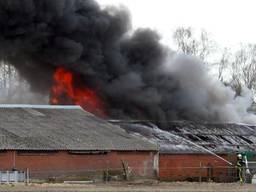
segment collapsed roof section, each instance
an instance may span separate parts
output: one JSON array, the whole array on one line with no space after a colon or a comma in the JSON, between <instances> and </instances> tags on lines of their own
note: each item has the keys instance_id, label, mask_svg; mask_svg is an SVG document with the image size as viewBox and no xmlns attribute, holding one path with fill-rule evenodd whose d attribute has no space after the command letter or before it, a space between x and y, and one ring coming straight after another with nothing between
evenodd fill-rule
<instances>
[{"instance_id":1,"label":"collapsed roof section","mask_svg":"<svg viewBox=\"0 0 256 192\"><path fill-rule=\"evenodd\" d=\"M167 128L165 126L165 130L162 130L157 127L149 122L137 121L110 121L120 125L126 130L135 134L139 134L148 139L158 144L161 153L207 153L207 150L220 154L225 153L234 153L243 151L251 151L256 152L256 126L249 125L243 124L218 124L214 124L198 123L186 121L177 121L169 122Z\"/></svg>"}]
</instances>

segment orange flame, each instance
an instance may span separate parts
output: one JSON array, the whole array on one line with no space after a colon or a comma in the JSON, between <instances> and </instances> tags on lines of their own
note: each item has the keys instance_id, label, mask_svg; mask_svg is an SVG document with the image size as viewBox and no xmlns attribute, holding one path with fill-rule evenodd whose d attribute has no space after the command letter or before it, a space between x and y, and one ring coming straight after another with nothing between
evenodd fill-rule
<instances>
[{"instance_id":1,"label":"orange flame","mask_svg":"<svg viewBox=\"0 0 256 192\"><path fill-rule=\"evenodd\" d=\"M78 76L71 72L63 68L57 68L54 74L53 79L53 85L51 89L51 92L50 103L54 105L60 104L61 105L79 105L84 109L94 114L102 117L106 115L103 108L103 104L100 99L97 95L96 92L86 87L82 86L75 86L74 79L80 80L79 75Z\"/></svg>"}]
</instances>

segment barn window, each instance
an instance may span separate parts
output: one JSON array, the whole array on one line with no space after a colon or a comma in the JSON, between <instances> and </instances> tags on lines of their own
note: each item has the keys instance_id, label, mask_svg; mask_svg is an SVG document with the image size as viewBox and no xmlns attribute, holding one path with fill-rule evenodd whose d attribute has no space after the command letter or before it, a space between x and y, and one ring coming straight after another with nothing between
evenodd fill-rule
<instances>
[{"instance_id":1,"label":"barn window","mask_svg":"<svg viewBox=\"0 0 256 192\"><path fill-rule=\"evenodd\" d=\"M0 150L0 155L3 154L4 154L8 151L6 150Z\"/></svg>"},{"instance_id":2,"label":"barn window","mask_svg":"<svg viewBox=\"0 0 256 192\"><path fill-rule=\"evenodd\" d=\"M30 156L40 156L49 155L53 155L57 153L59 151L55 151L39 150L24 150L20 151L17 151L18 156L19 155Z\"/></svg>"},{"instance_id":3,"label":"barn window","mask_svg":"<svg viewBox=\"0 0 256 192\"><path fill-rule=\"evenodd\" d=\"M91 151L77 150L72 150L68 151L69 154L76 155L105 155L110 151Z\"/></svg>"}]
</instances>

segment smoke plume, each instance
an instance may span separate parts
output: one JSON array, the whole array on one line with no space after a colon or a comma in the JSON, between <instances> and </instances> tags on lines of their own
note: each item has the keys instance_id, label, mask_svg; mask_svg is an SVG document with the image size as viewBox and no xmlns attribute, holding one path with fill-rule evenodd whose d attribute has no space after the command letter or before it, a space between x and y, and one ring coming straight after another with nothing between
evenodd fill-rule
<instances>
[{"instance_id":1,"label":"smoke plume","mask_svg":"<svg viewBox=\"0 0 256 192\"><path fill-rule=\"evenodd\" d=\"M28 81L32 92L49 95L51 89L54 71L59 67L69 70L81 77L75 86L84 85L94 91L103 102L107 115L112 118L131 119L144 119L156 122L162 122L179 119L183 119L199 121L238 122L256 122L254 116L248 114L246 110L250 103L248 96L235 98L234 92L217 81L210 78L200 61L196 59L183 56L178 56L160 43L160 38L157 33L149 29L138 29L131 33L131 26L129 12L124 8L109 7L102 10L94 0L0 0L0 59L12 64L18 71L20 75Z\"/></svg>"}]
</instances>

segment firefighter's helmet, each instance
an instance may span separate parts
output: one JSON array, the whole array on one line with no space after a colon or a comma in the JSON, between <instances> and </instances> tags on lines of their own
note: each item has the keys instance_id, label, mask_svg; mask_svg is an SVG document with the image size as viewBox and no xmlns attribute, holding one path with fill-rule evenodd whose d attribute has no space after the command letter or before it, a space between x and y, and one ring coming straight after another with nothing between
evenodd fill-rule
<instances>
[{"instance_id":1,"label":"firefighter's helmet","mask_svg":"<svg viewBox=\"0 0 256 192\"><path fill-rule=\"evenodd\" d=\"M238 159L242 159L242 155L240 154L238 154L237 157Z\"/></svg>"}]
</instances>

